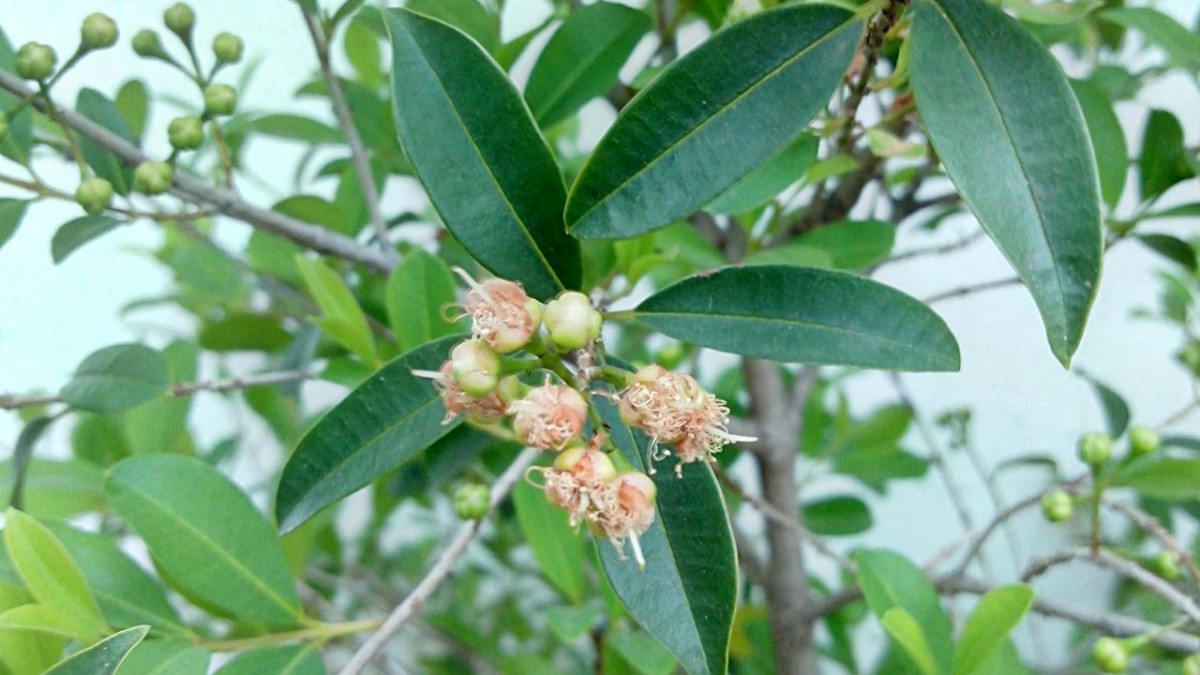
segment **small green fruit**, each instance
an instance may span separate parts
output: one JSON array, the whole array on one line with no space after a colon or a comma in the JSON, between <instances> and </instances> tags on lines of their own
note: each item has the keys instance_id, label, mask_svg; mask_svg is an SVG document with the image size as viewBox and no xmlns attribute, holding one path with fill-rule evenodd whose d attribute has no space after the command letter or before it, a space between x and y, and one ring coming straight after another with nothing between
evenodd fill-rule
<instances>
[{"instance_id":1,"label":"small green fruit","mask_svg":"<svg viewBox=\"0 0 1200 675\"><path fill-rule=\"evenodd\" d=\"M1095 642L1092 652L1093 658L1102 672L1109 673L1124 673L1128 668L1130 657L1128 649L1121 641L1111 637L1102 637Z\"/></svg>"},{"instance_id":2,"label":"small green fruit","mask_svg":"<svg viewBox=\"0 0 1200 675\"><path fill-rule=\"evenodd\" d=\"M113 195L113 187L108 180L101 178L91 178L81 182L75 194L76 200L88 214L95 215L107 208Z\"/></svg>"},{"instance_id":3,"label":"small green fruit","mask_svg":"<svg viewBox=\"0 0 1200 675\"><path fill-rule=\"evenodd\" d=\"M169 164L162 162L145 162L136 167L133 176L133 187L136 191L150 195L155 195L167 192L171 186L173 170Z\"/></svg>"},{"instance_id":4,"label":"small green fruit","mask_svg":"<svg viewBox=\"0 0 1200 675\"><path fill-rule=\"evenodd\" d=\"M112 18L102 13L93 13L85 17L81 25L81 47L89 50L110 48L117 41L119 34L117 25Z\"/></svg>"},{"instance_id":5,"label":"small green fruit","mask_svg":"<svg viewBox=\"0 0 1200 675\"><path fill-rule=\"evenodd\" d=\"M1070 518L1073 511L1073 501L1069 494L1061 490L1054 490L1045 494L1041 501L1041 506L1044 518L1051 522L1061 522Z\"/></svg>"},{"instance_id":6,"label":"small green fruit","mask_svg":"<svg viewBox=\"0 0 1200 675\"><path fill-rule=\"evenodd\" d=\"M236 91L228 85L220 84L211 84L204 91L204 109L205 115L210 117L228 115L232 114L236 108L237 96Z\"/></svg>"},{"instance_id":7,"label":"small green fruit","mask_svg":"<svg viewBox=\"0 0 1200 675\"><path fill-rule=\"evenodd\" d=\"M233 64L240 61L243 53L243 43L241 39L235 35L227 32L222 32L215 36L212 46L213 52L217 60L222 63Z\"/></svg>"},{"instance_id":8,"label":"small green fruit","mask_svg":"<svg viewBox=\"0 0 1200 675\"><path fill-rule=\"evenodd\" d=\"M35 42L30 42L23 45L16 54L15 69L16 74L24 79L35 80L43 80L53 75L57 62L57 56L54 50L47 45Z\"/></svg>"},{"instance_id":9,"label":"small green fruit","mask_svg":"<svg viewBox=\"0 0 1200 675\"><path fill-rule=\"evenodd\" d=\"M204 139L203 122L195 116L184 116L173 119L168 126L169 141L172 147L179 150L192 150L198 148L202 143Z\"/></svg>"},{"instance_id":10,"label":"small green fruit","mask_svg":"<svg viewBox=\"0 0 1200 675\"><path fill-rule=\"evenodd\" d=\"M1129 449L1131 454L1135 456L1147 455L1156 451L1160 444L1160 437L1154 430L1144 426L1135 426L1130 429L1129 434Z\"/></svg>"},{"instance_id":11,"label":"small green fruit","mask_svg":"<svg viewBox=\"0 0 1200 675\"><path fill-rule=\"evenodd\" d=\"M158 36L154 31L148 29L144 29L137 32L131 40L132 47L136 54L143 57L158 58L165 54Z\"/></svg>"},{"instance_id":12,"label":"small green fruit","mask_svg":"<svg viewBox=\"0 0 1200 675\"><path fill-rule=\"evenodd\" d=\"M1094 467L1102 466L1110 459L1112 452L1112 438L1106 434L1099 432L1085 433L1079 438L1077 446L1077 454L1080 460Z\"/></svg>"},{"instance_id":13,"label":"small green fruit","mask_svg":"<svg viewBox=\"0 0 1200 675\"><path fill-rule=\"evenodd\" d=\"M453 507L456 514L460 519L467 521L481 519L486 515L490 497L490 490L488 486L476 483L469 483L461 486L457 489L453 497Z\"/></svg>"},{"instance_id":14,"label":"small green fruit","mask_svg":"<svg viewBox=\"0 0 1200 675\"><path fill-rule=\"evenodd\" d=\"M168 29L185 40L189 39L195 23L195 14L192 8L188 5L184 3L176 3L165 10L163 17L164 23Z\"/></svg>"},{"instance_id":15,"label":"small green fruit","mask_svg":"<svg viewBox=\"0 0 1200 675\"><path fill-rule=\"evenodd\" d=\"M600 336L602 321L602 316L592 305L588 297L582 293L574 291L562 292L558 297L546 304L543 315L543 323L555 345L566 350L580 349Z\"/></svg>"},{"instance_id":16,"label":"small green fruit","mask_svg":"<svg viewBox=\"0 0 1200 675\"><path fill-rule=\"evenodd\" d=\"M1157 574L1168 581L1174 581L1180 579L1181 573L1175 554L1169 551L1163 550L1153 560L1153 567Z\"/></svg>"},{"instance_id":17,"label":"small green fruit","mask_svg":"<svg viewBox=\"0 0 1200 675\"><path fill-rule=\"evenodd\" d=\"M475 397L486 396L496 388L501 368L500 357L482 339L471 339L458 344L451 352L451 377L466 394Z\"/></svg>"}]
</instances>

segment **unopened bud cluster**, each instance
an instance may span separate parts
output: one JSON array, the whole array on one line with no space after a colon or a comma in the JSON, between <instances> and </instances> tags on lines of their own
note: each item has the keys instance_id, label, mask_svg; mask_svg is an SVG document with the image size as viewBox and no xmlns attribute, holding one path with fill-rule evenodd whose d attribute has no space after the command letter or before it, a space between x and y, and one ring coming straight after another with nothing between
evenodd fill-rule
<instances>
[{"instance_id":1,"label":"unopened bud cluster","mask_svg":"<svg viewBox=\"0 0 1200 675\"><path fill-rule=\"evenodd\" d=\"M723 402L702 388L691 376L652 366L614 377L625 386L616 394L589 390L586 383L603 369L594 367L603 318L584 294L567 290L544 305L527 295L519 283L495 278L478 282L457 269L470 287L462 308L472 322L472 336L455 346L437 372L415 372L434 380L447 413L446 423L463 413L476 425L508 424L515 439L526 446L558 453L552 466L535 468L548 501L566 511L572 526L587 525L596 535L608 538L623 557L624 541L630 541L639 564L643 563L637 537L653 524L655 488L650 476L638 471L618 471L606 451L607 437L598 430L585 444L584 435L594 393L615 400L625 422L644 431L651 439L650 463L669 454L671 445L678 458L677 475L685 463L710 460L728 442L745 439L728 434L728 409ZM518 376L531 374L537 368L556 373L558 382L543 374L538 382L529 385ZM574 352L579 375L572 374L559 353Z\"/></svg>"}]
</instances>

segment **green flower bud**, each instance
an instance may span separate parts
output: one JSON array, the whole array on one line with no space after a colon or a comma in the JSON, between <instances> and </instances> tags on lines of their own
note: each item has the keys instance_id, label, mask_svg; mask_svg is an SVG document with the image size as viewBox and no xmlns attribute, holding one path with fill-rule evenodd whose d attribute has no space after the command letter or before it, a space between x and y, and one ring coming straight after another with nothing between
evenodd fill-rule
<instances>
[{"instance_id":1,"label":"green flower bud","mask_svg":"<svg viewBox=\"0 0 1200 675\"><path fill-rule=\"evenodd\" d=\"M222 63L234 64L240 61L243 53L243 43L241 39L235 35L227 32L222 32L215 36L212 46L213 52L217 60Z\"/></svg>"},{"instance_id":2,"label":"green flower bud","mask_svg":"<svg viewBox=\"0 0 1200 675\"><path fill-rule=\"evenodd\" d=\"M184 3L176 3L165 10L163 17L164 23L168 29L186 41L190 39L190 36L195 23L195 14L192 8L188 5Z\"/></svg>"},{"instance_id":3,"label":"green flower bud","mask_svg":"<svg viewBox=\"0 0 1200 675\"><path fill-rule=\"evenodd\" d=\"M76 200L88 214L95 215L103 211L110 204L113 193L113 187L108 180L101 178L91 178L81 182L75 194Z\"/></svg>"},{"instance_id":4,"label":"green flower bud","mask_svg":"<svg viewBox=\"0 0 1200 675\"><path fill-rule=\"evenodd\" d=\"M1144 426L1133 426L1129 432L1129 450L1132 455L1137 456L1150 454L1156 451L1160 444L1160 439L1158 434L1154 430Z\"/></svg>"},{"instance_id":5,"label":"green flower bud","mask_svg":"<svg viewBox=\"0 0 1200 675\"><path fill-rule=\"evenodd\" d=\"M7 137L8 131L8 120L7 115L4 111L0 110L0 141L2 141Z\"/></svg>"},{"instance_id":6,"label":"green flower bud","mask_svg":"<svg viewBox=\"0 0 1200 675\"><path fill-rule=\"evenodd\" d=\"M1061 490L1054 490L1045 494L1041 501L1041 506L1044 518L1051 522L1061 522L1070 518L1073 511L1073 501L1070 495Z\"/></svg>"},{"instance_id":7,"label":"green flower bud","mask_svg":"<svg viewBox=\"0 0 1200 675\"><path fill-rule=\"evenodd\" d=\"M1200 653L1198 653L1190 656L1183 661L1182 666L1182 675L1200 675Z\"/></svg>"},{"instance_id":8,"label":"green flower bud","mask_svg":"<svg viewBox=\"0 0 1200 675\"><path fill-rule=\"evenodd\" d=\"M172 120L168 126L169 141L172 147L179 150L192 150L198 148L202 143L204 139L203 122L195 116L182 116Z\"/></svg>"},{"instance_id":9,"label":"green flower bud","mask_svg":"<svg viewBox=\"0 0 1200 675\"><path fill-rule=\"evenodd\" d=\"M1093 647L1092 654L1094 660L1102 672L1109 673L1123 673L1128 669L1130 654L1123 642L1111 637L1102 637L1096 641Z\"/></svg>"},{"instance_id":10,"label":"green flower bud","mask_svg":"<svg viewBox=\"0 0 1200 675\"><path fill-rule=\"evenodd\" d=\"M1080 460L1095 467L1101 466L1108 462L1112 453L1112 438L1106 434L1099 432L1085 433L1079 438L1077 446L1077 454Z\"/></svg>"},{"instance_id":11,"label":"green flower bud","mask_svg":"<svg viewBox=\"0 0 1200 675\"><path fill-rule=\"evenodd\" d=\"M150 195L162 194L170 189L174 169L169 164L162 162L144 162L136 167L133 176L133 187L136 191Z\"/></svg>"},{"instance_id":12,"label":"green flower bud","mask_svg":"<svg viewBox=\"0 0 1200 675\"><path fill-rule=\"evenodd\" d=\"M117 25L112 18L102 13L92 13L83 20L80 31L82 48L87 50L104 49L112 46L117 41L119 34Z\"/></svg>"},{"instance_id":13,"label":"green flower bud","mask_svg":"<svg viewBox=\"0 0 1200 675\"><path fill-rule=\"evenodd\" d=\"M460 486L456 491L453 498L453 507L456 515L461 519L467 521L480 519L486 515L490 497L490 490L488 486L476 483L470 483Z\"/></svg>"},{"instance_id":14,"label":"green flower bud","mask_svg":"<svg viewBox=\"0 0 1200 675\"><path fill-rule=\"evenodd\" d=\"M468 396L478 397L486 396L496 388L501 367L500 357L485 343L477 338L459 343L451 352L451 377Z\"/></svg>"},{"instance_id":15,"label":"green flower bud","mask_svg":"<svg viewBox=\"0 0 1200 675\"><path fill-rule=\"evenodd\" d=\"M1180 579L1181 573L1175 554L1169 551L1163 550L1153 559L1152 566L1156 574L1169 581L1174 581Z\"/></svg>"},{"instance_id":16,"label":"green flower bud","mask_svg":"<svg viewBox=\"0 0 1200 675\"><path fill-rule=\"evenodd\" d=\"M16 74L24 79L37 80L44 80L52 75L57 63L57 56L54 50L47 45L34 42L30 42L23 45L16 54L15 69Z\"/></svg>"},{"instance_id":17,"label":"green flower bud","mask_svg":"<svg viewBox=\"0 0 1200 675\"><path fill-rule=\"evenodd\" d=\"M601 332L602 316L592 305L587 296L574 290L561 293L558 297L546 304L543 315L543 322L554 344L563 349L579 349L598 338Z\"/></svg>"},{"instance_id":18,"label":"green flower bud","mask_svg":"<svg viewBox=\"0 0 1200 675\"><path fill-rule=\"evenodd\" d=\"M144 29L137 32L131 40L132 47L136 54L143 57L154 58L161 58L165 53L158 36L154 31L148 29Z\"/></svg>"},{"instance_id":19,"label":"green flower bud","mask_svg":"<svg viewBox=\"0 0 1200 675\"><path fill-rule=\"evenodd\" d=\"M222 84L211 84L204 91L204 109L205 115L210 117L228 115L234 112L236 106L237 96L235 89L228 85Z\"/></svg>"},{"instance_id":20,"label":"green flower bud","mask_svg":"<svg viewBox=\"0 0 1200 675\"><path fill-rule=\"evenodd\" d=\"M516 375L510 375L500 380L495 390L500 399L506 406L511 403L524 397L530 388L519 380Z\"/></svg>"}]
</instances>

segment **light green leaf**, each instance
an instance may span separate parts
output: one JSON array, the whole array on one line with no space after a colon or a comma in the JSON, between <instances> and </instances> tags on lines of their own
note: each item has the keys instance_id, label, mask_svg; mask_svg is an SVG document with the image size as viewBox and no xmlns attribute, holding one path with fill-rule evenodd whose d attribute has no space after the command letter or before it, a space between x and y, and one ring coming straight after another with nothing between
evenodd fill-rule
<instances>
[{"instance_id":1,"label":"light green leaf","mask_svg":"<svg viewBox=\"0 0 1200 675\"><path fill-rule=\"evenodd\" d=\"M397 346L401 352L406 352L433 340L460 332L460 328L445 318L455 300L454 280L448 267L441 259L418 248L407 255L388 280L385 292L385 299L390 325L396 337Z\"/></svg>"},{"instance_id":2,"label":"light green leaf","mask_svg":"<svg viewBox=\"0 0 1200 675\"><path fill-rule=\"evenodd\" d=\"M544 494L523 482L513 490L512 497L519 525L536 561L549 581L571 601L577 603L582 601L585 588L584 572L585 560L585 548L583 540L575 530L569 526L566 512L548 503Z\"/></svg>"},{"instance_id":3,"label":"light green leaf","mask_svg":"<svg viewBox=\"0 0 1200 675\"><path fill-rule=\"evenodd\" d=\"M98 177L108 180L117 194L125 195L130 192L132 184L132 169L114 154L84 134L78 134L77 139L84 160L93 170ZM134 137L122 113L111 101L98 91L88 88L82 88L77 96L76 111L112 133L127 141L133 142Z\"/></svg>"},{"instance_id":4,"label":"light green leaf","mask_svg":"<svg viewBox=\"0 0 1200 675\"><path fill-rule=\"evenodd\" d=\"M293 582L274 531L242 491L201 460L172 455L145 455L124 460L110 471L105 487L112 507L143 538L165 579L184 593L201 599L208 605L236 617L278 625L293 625L303 619Z\"/></svg>"},{"instance_id":5,"label":"light green leaf","mask_svg":"<svg viewBox=\"0 0 1200 675\"><path fill-rule=\"evenodd\" d=\"M113 675L122 664L129 652L144 638L148 631L147 626L139 626L121 631L98 643L76 653L47 671L44 675Z\"/></svg>"},{"instance_id":6,"label":"light green leaf","mask_svg":"<svg viewBox=\"0 0 1200 675\"><path fill-rule=\"evenodd\" d=\"M644 300L630 315L655 330L675 338L722 351L782 361L846 365L897 370L936 371L958 370L959 355L956 341L940 317L919 302L891 288L845 273L798 267L760 266L741 268L733 267L685 279Z\"/></svg>"},{"instance_id":7,"label":"light green leaf","mask_svg":"<svg viewBox=\"0 0 1200 675\"><path fill-rule=\"evenodd\" d=\"M1193 72L1200 72L1200 35L1192 32L1169 16L1158 10L1148 7L1118 7L1104 11L1099 15L1104 19L1135 30L1141 33L1145 41L1163 49L1171 65Z\"/></svg>"},{"instance_id":8,"label":"light green leaf","mask_svg":"<svg viewBox=\"0 0 1200 675\"><path fill-rule=\"evenodd\" d=\"M911 77L922 122L949 175L967 203L1032 294L1042 316L1051 349L1060 362L1067 365L1079 344L1098 283L1102 245L1099 190L1096 163L1080 108L1056 59L1025 29L990 3L973 0L920 0L913 5L913 21L910 38Z\"/></svg>"},{"instance_id":9,"label":"light green leaf","mask_svg":"<svg viewBox=\"0 0 1200 675\"><path fill-rule=\"evenodd\" d=\"M328 144L340 144L344 142L341 131L329 125L307 117L293 114L280 113L259 116L244 123L244 129L251 132L282 139L299 141L309 145Z\"/></svg>"},{"instance_id":10,"label":"light green leaf","mask_svg":"<svg viewBox=\"0 0 1200 675\"><path fill-rule=\"evenodd\" d=\"M848 496L838 496L811 501L802 505L802 522L807 529L816 534L830 536L845 536L859 534L868 530L872 526L873 520L869 507L859 498Z\"/></svg>"},{"instance_id":11,"label":"light green leaf","mask_svg":"<svg viewBox=\"0 0 1200 675\"><path fill-rule=\"evenodd\" d=\"M598 2L572 11L538 57L525 88L525 98L534 117L542 128L547 129L576 112L584 103L607 92L616 81L620 70L642 37L652 26L651 18L644 12L612 2Z\"/></svg>"},{"instance_id":12,"label":"light green leaf","mask_svg":"<svg viewBox=\"0 0 1200 675\"><path fill-rule=\"evenodd\" d=\"M309 258L299 253L295 259L295 263L311 295L323 314L316 322L329 336L360 358L364 363L377 368L380 362L365 315L347 286L339 275L319 260Z\"/></svg>"},{"instance_id":13,"label":"light green leaf","mask_svg":"<svg viewBox=\"0 0 1200 675\"><path fill-rule=\"evenodd\" d=\"M180 640L146 640L135 647L128 655L117 671L117 675L206 675L211 657L205 649Z\"/></svg>"},{"instance_id":14,"label":"light green leaf","mask_svg":"<svg viewBox=\"0 0 1200 675\"><path fill-rule=\"evenodd\" d=\"M891 158L898 157L912 159L919 159L926 154L926 149L920 145L903 139L880 127L872 127L865 132L868 143L868 147L872 154L882 158Z\"/></svg>"},{"instance_id":15,"label":"light green leaf","mask_svg":"<svg viewBox=\"0 0 1200 675\"><path fill-rule=\"evenodd\" d=\"M550 631L564 643L569 644L580 638L593 628L604 615L603 609L593 604L576 607L571 606L553 607L545 610L545 615Z\"/></svg>"},{"instance_id":16,"label":"light green leaf","mask_svg":"<svg viewBox=\"0 0 1200 675\"><path fill-rule=\"evenodd\" d=\"M503 71L464 34L440 22L403 10L387 10L384 14L391 38L393 58L392 85L395 126L407 155L445 225L480 264L499 277L522 282L529 294L544 301L566 288L578 288L583 273L578 243L564 231L562 218L565 190L553 154L538 130L527 107Z\"/></svg>"},{"instance_id":17,"label":"light green leaf","mask_svg":"<svg viewBox=\"0 0 1200 675\"><path fill-rule=\"evenodd\" d=\"M312 646L297 645L295 646L278 646L259 648L242 652L218 671L215 675L260 675L264 673L275 675L322 675L326 672L319 652Z\"/></svg>"},{"instance_id":18,"label":"light green leaf","mask_svg":"<svg viewBox=\"0 0 1200 675\"><path fill-rule=\"evenodd\" d=\"M381 68L379 36L368 27L365 21L356 18L351 20L347 26L343 41L344 50L348 60L362 82L374 90L384 83L384 77Z\"/></svg>"},{"instance_id":19,"label":"light green leaf","mask_svg":"<svg viewBox=\"0 0 1200 675\"><path fill-rule=\"evenodd\" d=\"M500 36L499 17L491 13L477 0L408 0L405 5L407 9L443 22L460 30L469 36L488 52L493 52L499 45Z\"/></svg>"},{"instance_id":20,"label":"light green leaf","mask_svg":"<svg viewBox=\"0 0 1200 675\"><path fill-rule=\"evenodd\" d=\"M100 468L86 461L57 461L32 459L26 471L22 499L19 506L21 510L37 518L66 518L87 512L101 510L105 504L102 487L103 473ZM12 460L0 461L0 503L8 504L12 498Z\"/></svg>"},{"instance_id":21,"label":"light green leaf","mask_svg":"<svg viewBox=\"0 0 1200 675\"><path fill-rule=\"evenodd\" d=\"M276 498L276 515L282 532L292 530L319 511L365 486L381 475L414 458L425 449L454 429L458 420L443 424L446 413L439 394L430 380L413 375L414 370L437 371L461 336L451 336L413 350L384 366L328 413L306 434L284 468Z\"/></svg>"},{"instance_id":22,"label":"light green leaf","mask_svg":"<svg viewBox=\"0 0 1200 675\"><path fill-rule=\"evenodd\" d=\"M932 672L944 675L950 675L953 664L953 644L950 622L941 608L936 590L914 564L896 553L884 550L860 550L852 556L858 571L858 583L872 612L881 619L893 608L904 610L920 628L929 651L933 656L935 667Z\"/></svg>"},{"instance_id":23,"label":"light green leaf","mask_svg":"<svg viewBox=\"0 0 1200 675\"><path fill-rule=\"evenodd\" d=\"M87 215L72 220L64 224L56 231L51 241L52 260L57 264L61 263L77 249L123 224L121 221L102 215Z\"/></svg>"},{"instance_id":24,"label":"light green leaf","mask_svg":"<svg viewBox=\"0 0 1200 675\"><path fill-rule=\"evenodd\" d=\"M89 627L96 633L104 632L106 628L95 600L80 571L62 544L45 526L23 512L10 508L6 513L4 536L6 548L13 564L29 591L38 602L63 612Z\"/></svg>"},{"instance_id":25,"label":"light green leaf","mask_svg":"<svg viewBox=\"0 0 1200 675\"><path fill-rule=\"evenodd\" d=\"M312 195L301 194L285 198L272 206L272 210L295 218L302 221L351 236L355 234L354 228L347 221L344 214L333 204L328 200Z\"/></svg>"},{"instance_id":26,"label":"light green leaf","mask_svg":"<svg viewBox=\"0 0 1200 675\"><path fill-rule=\"evenodd\" d=\"M724 191L721 195L704 208L713 213L734 215L750 211L769 202L785 189L800 179L816 159L819 143L815 136L803 134Z\"/></svg>"},{"instance_id":27,"label":"light green leaf","mask_svg":"<svg viewBox=\"0 0 1200 675\"><path fill-rule=\"evenodd\" d=\"M1117 471L1113 477L1113 485L1132 488L1144 496L1169 501L1188 501L1200 499L1200 460L1165 458L1158 458L1132 464Z\"/></svg>"},{"instance_id":28,"label":"light green leaf","mask_svg":"<svg viewBox=\"0 0 1200 675\"><path fill-rule=\"evenodd\" d=\"M125 82L120 88L115 96L114 104L125 120L136 143L140 145L149 108L149 96L144 82L137 79L132 79Z\"/></svg>"},{"instance_id":29,"label":"light green leaf","mask_svg":"<svg viewBox=\"0 0 1200 675\"><path fill-rule=\"evenodd\" d=\"M1072 89L1080 105L1091 139L1098 166L1100 185L1104 203L1111 209L1115 207L1124 189L1129 167L1129 153L1123 131L1107 96L1093 82L1084 80L1070 80Z\"/></svg>"},{"instance_id":30,"label":"light green leaf","mask_svg":"<svg viewBox=\"0 0 1200 675\"><path fill-rule=\"evenodd\" d=\"M848 270L856 270L865 268L883 260L891 253L895 240L896 227L888 222L876 220L853 221L845 220L811 231L795 239L792 243L825 252L829 255L834 268Z\"/></svg>"},{"instance_id":31,"label":"light green leaf","mask_svg":"<svg viewBox=\"0 0 1200 675\"><path fill-rule=\"evenodd\" d=\"M660 227L686 216L721 196L726 190L799 138L815 114L824 109L851 61L864 24L843 9L802 3L764 12L719 32L670 66L621 111L616 122L600 142L572 187L565 216L573 235L583 238L626 238Z\"/></svg>"},{"instance_id":32,"label":"light green leaf","mask_svg":"<svg viewBox=\"0 0 1200 675\"><path fill-rule=\"evenodd\" d=\"M881 624L887 634L896 644L900 646L917 667L919 671L925 675L936 675L938 671L935 657L931 652L921 627L910 613L899 607L893 607L885 612L880 619Z\"/></svg>"},{"instance_id":33,"label":"light green leaf","mask_svg":"<svg viewBox=\"0 0 1200 675\"><path fill-rule=\"evenodd\" d=\"M187 420L193 396L159 398L124 412L124 427L130 450L134 454L143 454L153 452L180 452L188 455L192 452L188 445ZM200 352L194 343L177 340L166 347L163 352L170 364L176 381L194 381L197 376L197 360Z\"/></svg>"},{"instance_id":34,"label":"light green leaf","mask_svg":"<svg viewBox=\"0 0 1200 675\"><path fill-rule=\"evenodd\" d=\"M1034 593L1032 588L1024 584L1014 584L993 589L984 595L975 609L967 619L955 650L953 675L970 675L976 672L989 661L1032 605Z\"/></svg>"},{"instance_id":35,"label":"light green leaf","mask_svg":"<svg viewBox=\"0 0 1200 675\"><path fill-rule=\"evenodd\" d=\"M84 645L90 644L102 638L102 630L97 626L65 610L43 604L27 604L9 610L0 615L0 630L31 631L53 635L76 641Z\"/></svg>"},{"instance_id":36,"label":"light green leaf","mask_svg":"<svg viewBox=\"0 0 1200 675\"><path fill-rule=\"evenodd\" d=\"M13 236L24 217L29 201L5 198L0 200L0 249Z\"/></svg>"},{"instance_id":37,"label":"light green leaf","mask_svg":"<svg viewBox=\"0 0 1200 675\"><path fill-rule=\"evenodd\" d=\"M1038 2L1031 0L1002 0L1002 5L1013 12L1020 19L1031 23L1054 26L1074 24L1082 20L1088 15L1105 4L1102 0L1089 0Z\"/></svg>"},{"instance_id":38,"label":"light green leaf","mask_svg":"<svg viewBox=\"0 0 1200 675\"><path fill-rule=\"evenodd\" d=\"M278 319L264 315L239 313L229 315L216 322L205 324L200 330L197 338L201 347L215 352L256 351L274 352L291 344L292 335L283 328Z\"/></svg>"},{"instance_id":39,"label":"light green leaf","mask_svg":"<svg viewBox=\"0 0 1200 675\"><path fill-rule=\"evenodd\" d=\"M170 373L168 361L161 353L144 345L131 343L102 348L85 358L70 381L60 392L61 399L73 408L96 412L113 412L137 406L166 394L169 385Z\"/></svg>"},{"instance_id":40,"label":"light green leaf","mask_svg":"<svg viewBox=\"0 0 1200 675\"><path fill-rule=\"evenodd\" d=\"M676 672L676 659L656 641L647 635L640 633L619 633L610 637L608 641L612 646L615 652L629 665L633 672L639 675L670 675Z\"/></svg>"},{"instance_id":41,"label":"light green leaf","mask_svg":"<svg viewBox=\"0 0 1200 675\"><path fill-rule=\"evenodd\" d=\"M802 244L794 239L777 246L757 251L747 256L741 264L745 266L780 265L829 269L834 269L833 259L828 252Z\"/></svg>"}]
</instances>

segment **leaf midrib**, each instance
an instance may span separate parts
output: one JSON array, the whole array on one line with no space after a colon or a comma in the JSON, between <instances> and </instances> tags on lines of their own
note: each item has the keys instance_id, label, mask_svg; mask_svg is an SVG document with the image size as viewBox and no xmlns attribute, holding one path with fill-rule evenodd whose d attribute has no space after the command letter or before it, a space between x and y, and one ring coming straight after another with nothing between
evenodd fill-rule
<instances>
[{"instance_id":1,"label":"leaf midrib","mask_svg":"<svg viewBox=\"0 0 1200 675\"><path fill-rule=\"evenodd\" d=\"M845 21L836 26L792 56L786 59L759 78L749 87L735 96L694 127L673 142L644 166L614 187L571 223L572 228L583 222L594 211L673 152L677 148L704 129L720 115L754 93L767 82L802 58L853 23L857 22L857 18L851 13ZM594 151L578 176L583 177L597 155ZM567 199L568 205L580 183L578 178ZM601 147L610 135L606 133L597 147Z\"/></svg>"}]
</instances>

